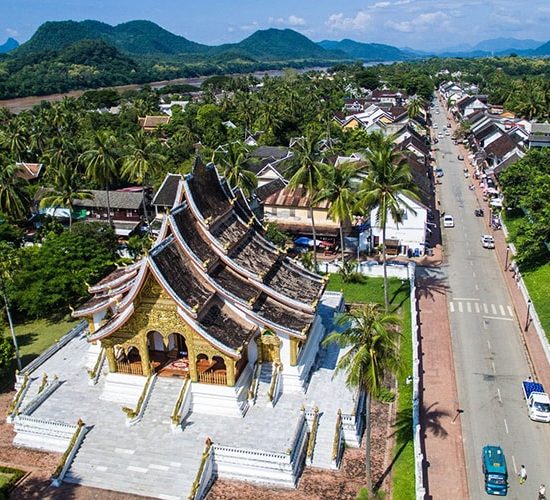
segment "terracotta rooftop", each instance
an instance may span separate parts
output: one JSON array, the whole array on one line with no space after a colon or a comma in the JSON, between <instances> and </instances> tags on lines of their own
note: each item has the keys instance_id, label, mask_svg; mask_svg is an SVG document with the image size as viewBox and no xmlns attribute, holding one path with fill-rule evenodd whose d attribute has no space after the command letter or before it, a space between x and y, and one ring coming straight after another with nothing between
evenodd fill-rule
<instances>
[{"instance_id":1,"label":"terracotta rooftop","mask_svg":"<svg viewBox=\"0 0 550 500\"><path fill-rule=\"evenodd\" d=\"M18 177L28 181L35 180L39 178L42 172L43 164L39 163L30 163L20 162L16 163L17 169L15 175Z\"/></svg>"},{"instance_id":2,"label":"terracotta rooftop","mask_svg":"<svg viewBox=\"0 0 550 500\"><path fill-rule=\"evenodd\" d=\"M264 205L291 207L309 207L310 200L310 196L303 187L294 188L286 187L274 193L266 198L264 201ZM329 201L325 201L316 205L316 208L326 209L329 205Z\"/></svg>"}]
</instances>

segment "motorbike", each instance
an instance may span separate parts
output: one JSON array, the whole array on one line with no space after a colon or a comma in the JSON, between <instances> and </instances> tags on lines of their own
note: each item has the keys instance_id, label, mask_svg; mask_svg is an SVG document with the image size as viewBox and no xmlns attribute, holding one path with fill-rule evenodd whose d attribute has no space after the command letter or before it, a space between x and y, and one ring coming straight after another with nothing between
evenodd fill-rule
<instances>
[{"instance_id":1,"label":"motorbike","mask_svg":"<svg viewBox=\"0 0 550 500\"><path fill-rule=\"evenodd\" d=\"M478 217L483 217L484 215L484 210L482 209L475 209L474 212L475 216Z\"/></svg>"}]
</instances>

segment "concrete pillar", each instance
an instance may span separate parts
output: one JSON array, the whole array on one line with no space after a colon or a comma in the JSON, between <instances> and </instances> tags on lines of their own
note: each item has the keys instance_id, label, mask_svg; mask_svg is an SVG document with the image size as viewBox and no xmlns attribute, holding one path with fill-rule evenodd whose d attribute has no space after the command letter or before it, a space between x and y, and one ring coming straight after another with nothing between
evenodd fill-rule
<instances>
[{"instance_id":1,"label":"concrete pillar","mask_svg":"<svg viewBox=\"0 0 550 500\"><path fill-rule=\"evenodd\" d=\"M117 371L117 365L113 346L107 346L105 347L106 351L106 355L109 367L109 372L114 373L118 372Z\"/></svg>"},{"instance_id":2,"label":"concrete pillar","mask_svg":"<svg viewBox=\"0 0 550 500\"><path fill-rule=\"evenodd\" d=\"M225 359L227 378L226 376L227 382L226 380L227 385L231 387L235 385L235 362L236 361L231 358L227 358L229 359Z\"/></svg>"}]
</instances>

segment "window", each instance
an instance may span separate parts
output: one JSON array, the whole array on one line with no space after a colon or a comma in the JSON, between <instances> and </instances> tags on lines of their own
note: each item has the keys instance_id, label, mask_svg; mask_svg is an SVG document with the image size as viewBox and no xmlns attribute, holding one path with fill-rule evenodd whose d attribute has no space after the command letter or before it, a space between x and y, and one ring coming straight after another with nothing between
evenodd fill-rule
<instances>
[{"instance_id":1,"label":"window","mask_svg":"<svg viewBox=\"0 0 550 500\"><path fill-rule=\"evenodd\" d=\"M296 216L296 212L295 208L290 208L289 213L290 217L294 217Z\"/></svg>"}]
</instances>

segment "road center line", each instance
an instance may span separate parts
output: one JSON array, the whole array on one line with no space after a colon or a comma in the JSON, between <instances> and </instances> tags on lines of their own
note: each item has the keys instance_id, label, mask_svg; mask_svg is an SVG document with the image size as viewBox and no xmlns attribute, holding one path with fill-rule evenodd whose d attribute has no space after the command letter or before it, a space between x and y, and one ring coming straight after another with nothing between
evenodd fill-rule
<instances>
[{"instance_id":1,"label":"road center line","mask_svg":"<svg viewBox=\"0 0 550 500\"><path fill-rule=\"evenodd\" d=\"M475 286L476 291L480 290L479 289L479 287L476 283Z\"/></svg>"},{"instance_id":2,"label":"road center line","mask_svg":"<svg viewBox=\"0 0 550 500\"><path fill-rule=\"evenodd\" d=\"M507 435L508 433L509 435L509 431L506 419L504 419L504 423Z\"/></svg>"},{"instance_id":3,"label":"road center line","mask_svg":"<svg viewBox=\"0 0 550 500\"><path fill-rule=\"evenodd\" d=\"M496 369L495 365L493 361L491 361L491 365L492 367L493 373L496 373Z\"/></svg>"},{"instance_id":4,"label":"road center line","mask_svg":"<svg viewBox=\"0 0 550 500\"><path fill-rule=\"evenodd\" d=\"M489 340L487 340L487 344L489 351L491 348L491 344Z\"/></svg>"},{"instance_id":5,"label":"road center line","mask_svg":"<svg viewBox=\"0 0 550 500\"><path fill-rule=\"evenodd\" d=\"M475 278L476 277L476 273L474 272L472 272L473 277Z\"/></svg>"},{"instance_id":6,"label":"road center line","mask_svg":"<svg viewBox=\"0 0 550 500\"><path fill-rule=\"evenodd\" d=\"M514 471L515 475L516 474L518 473L516 464L515 457L516 456L512 455L512 459Z\"/></svg>"},{"instance_id":7,"label":"road center line","mask_svg":"<svg viewBox=\"0 0 550 500\"><path fill-rule=\"evenodd\" d=\"M499 402L502 403L502 398L501 393L499 388L497 388L497 391Z\"/></svg>"}]
</instances>

